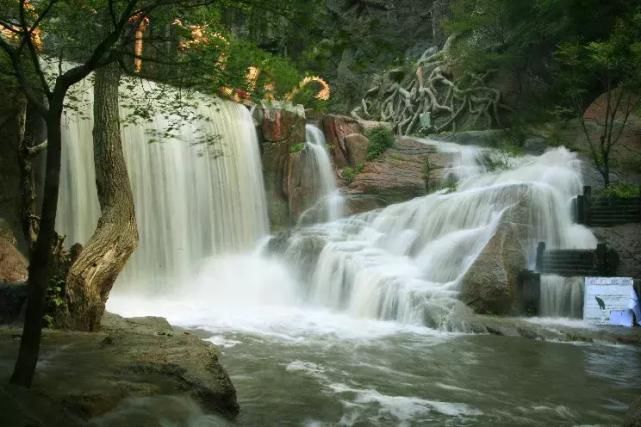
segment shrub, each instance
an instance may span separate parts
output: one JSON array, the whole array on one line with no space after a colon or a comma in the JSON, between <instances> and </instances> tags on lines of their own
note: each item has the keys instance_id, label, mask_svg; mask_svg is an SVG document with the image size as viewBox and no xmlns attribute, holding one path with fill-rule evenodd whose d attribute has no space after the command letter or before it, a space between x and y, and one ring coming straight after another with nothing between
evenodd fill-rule
<instances>
[{"instance_id":1,"label":"shrub","mask_svg":"<svg viewBox=\"0 0 641 427\"><path fill-rule=\"evenodd\" d=\"M641 188L637 185L625 183L618 182L610 185L606 188L598 192L596 196L599 198L606 198L610 197L615 198L633 198L641 196Z\"/></svg>"},{"instance_id":2,"label":"shrub","mask_svg":"<svg viewBox=\"0 0 641 427\"><path fill-rule=\"evenodd\" d=\"M305 143L298 143L290 146L290 153L297 153L301 151L305 148Z\"/></svg>"},{"instance_id":3,"label":"shrub","mask_svg":"<svg viewBox=\"0 0 641 427\"><path fill-rule=\"evenodd\" d=\"M361 173L364 167L364 165L360 164L355 167L356 168L349 167L345 167L341 172L341 177L347 181L349 185L349 183L353 182L353 181L357 175Z\"/></svg>"},{"instance_id":4,"label":"shrub","mask_svg":"<svg viewBox=\"0 0 641 427\"><path fill-rule=\"evenodd\" d=\"M389 148L393 146L394 142L394 136L391 130L385 127L380 126L369 130L366 134L369 140L368 153L367 160L374 160L382 154Z\"/></svg>"}]
</instances>

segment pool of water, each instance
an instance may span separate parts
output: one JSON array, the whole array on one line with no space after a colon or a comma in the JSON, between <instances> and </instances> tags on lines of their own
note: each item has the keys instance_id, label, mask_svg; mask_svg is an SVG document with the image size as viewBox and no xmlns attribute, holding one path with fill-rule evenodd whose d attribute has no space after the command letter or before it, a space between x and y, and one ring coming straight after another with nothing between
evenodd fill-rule
<instances>
[{"instance_id":1,"label":"pool of water","mask_svg":"<svg viewBox=\"0 0 641 427\"><path fill-rule=\"evenodd\" d=\"M207 312L176 305L175 301L136 302L129 299L119 304L117 300L111 305L125 315L140 315L153 308L154 314L166 316L174 324L197 329L200 336L214 343L221 349L223 362L237 389L241 412L235 423L244 426L452 425L533 426L568 425L619 425L629 405L641 392L641 351L630 346L554 343L507 337L442 332L427 328L373 320L357 319L321 310L283 309L243 311L219 308Z\"/></svg>"}]
</instances>

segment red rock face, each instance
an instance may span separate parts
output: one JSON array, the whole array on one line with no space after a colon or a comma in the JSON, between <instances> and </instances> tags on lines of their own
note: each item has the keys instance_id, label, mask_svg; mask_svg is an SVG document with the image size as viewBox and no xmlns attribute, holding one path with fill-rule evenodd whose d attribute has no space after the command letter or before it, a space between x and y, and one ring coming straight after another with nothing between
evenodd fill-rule
<instances>
[{"instance_id":1,"label":"red rock face","mask_svg":"<svg viewBox=\"0 0 641 427\"><path fill-rule=\"evenodd\" d=\"M627 119L626 125L617 144L619 146L625 146L631 149L641 149L641 121L636 112L636 108L633 108ZM605 92L597 98L586 110L584 114L584 118L587 122L591 122L603 126L606 122L605 118L608 113L608 96ZM622 124L626 119L626 114L628 110L628 105L638 105L639 99L638 95L624 93L621 99L621 105L618 110L615 117L615 121ZM610 105L612 106L616 104L617 99L620 95L620 91L617 89L611 92ZM599 131L595 130L592 136L596 142L600 135Z\"/></svg>"},{"instance_id":2,"label":"red rock face","mask_svg":"<svg viewBox=\"0 0 641 427\"><path fill-rule=\"evenodd\" d=\"M350 117L337 115L325 115L321 122L321 126L326 138L327 143L330 148L336 167L340 169L349 165L348 152L345 142L345 137L352 134L363 134L362 126L354 119Z\"/></svg>"},{"instance_id":3,"label":"red rock face","mask_svg":"<svg viewBox=\"0 0 641 427\"><path fill-rule=\"evenodd\" d=\"M587 108L584 114L584 119L594 121L600 124L604 124L606 115L608 111L608 93L603 93ZM625 93L621 95L620 90L617 89L610 92L610 105L614 107L619 96L622 96L620 106L616 115L616 120L621 121L625 120L626 111L629 110L628 105L632 106L638 103L639 99L639 96L631 94ZM628 119L634 120L634 110Z\"/></svg>"},{"instance_id":4,"label":"red rock face","mask_svg":"<svg viewBox=\"0 0 641 427\"><path fill-rule=\"evenodd\" d=\"M270 109L272 110L264 110L264 112L261 129L264 140L271 143L281 142L292 139L289 143L294 144L304 141L304 118L299 116L295 113L290 111L284 110ZM302 124L302 140L299 141L301 134L301 122ZM291 133L296 132L295 139Z\"/></svg>"},{"instance_id":5,"label":"red rock face","mask_svg":"<svg viewBox=\"0 0 641 427\"><path fill-rule=\"evenodd\" d=\"M276 109L264 109L260 128L263 139L261 150L262 156L263 171L270 219L272 226L276 229L286 228L293 221L289 209L289 199L290 195L289 180L290 156L292 147L305 142L305 118L291 111Z\"/></svg>"}]
</instances>

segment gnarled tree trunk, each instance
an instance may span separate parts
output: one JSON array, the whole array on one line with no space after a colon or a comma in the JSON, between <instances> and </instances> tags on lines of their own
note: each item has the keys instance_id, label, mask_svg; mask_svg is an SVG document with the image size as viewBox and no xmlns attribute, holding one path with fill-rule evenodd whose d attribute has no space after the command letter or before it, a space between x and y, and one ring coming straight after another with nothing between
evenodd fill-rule
<instances>
[{"instance_id":1,"label":"gnarled tree trunk","mask_svg":"<svg viewBox=\"0 0 641 427\"><path fill-rule=\"evenodd\" d=\"M94 127L93 132L97 190L102 213L95 232L78 258L70 268L67 278L66 292L68 311L63 322L65 326L73 329L91 331L98 329L105 308L105 304L114 282L138 243L138 234L135 217L133 198L122 148L119 119L118 94L119 72L118 64L111 64L96 71L94 94Z\"/></svg>"}]
</instances>

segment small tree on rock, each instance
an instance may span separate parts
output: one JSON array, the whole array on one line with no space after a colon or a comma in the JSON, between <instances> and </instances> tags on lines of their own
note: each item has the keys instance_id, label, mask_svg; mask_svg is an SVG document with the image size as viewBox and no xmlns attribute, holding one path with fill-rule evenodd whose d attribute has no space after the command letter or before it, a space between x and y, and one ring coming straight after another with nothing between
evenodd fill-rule
<instances>
[{"instance_id":1,"label":"small tree on rock","mask_svg":"<svg viewBox=\"0 0 641 427\"><path fill-rule=\"evenodd\" d=\"M567 93L569 108L578 116L588 145L592 162L602 177L604 186L608 187L610 183L612 149L621 142L622 136L632 114L636 113L641 103L641 45L641 11L632 17L618 22L610 36L602 41L594 41L586 44L572 43L564 43L558 48L557 57L561 65L560 72L561 81ZM587 114L585 110L589 95L595 93L604 93L594 102L593 107Z\"/></svg>"}]
</instances>

